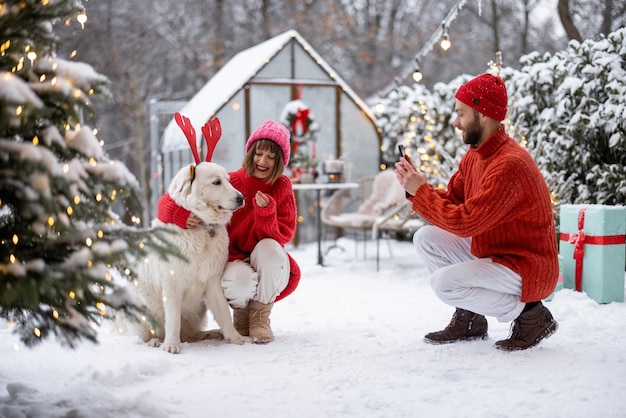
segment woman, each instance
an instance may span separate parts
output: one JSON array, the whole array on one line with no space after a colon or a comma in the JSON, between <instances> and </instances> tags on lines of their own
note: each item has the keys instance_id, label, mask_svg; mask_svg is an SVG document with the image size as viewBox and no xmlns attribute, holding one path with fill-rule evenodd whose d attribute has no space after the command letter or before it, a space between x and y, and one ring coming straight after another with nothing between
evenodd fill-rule
<instances>
[{"instance_id":1,"label":"woman","mask_svg":"<svg viewBox=\"0 0 626 418\"><path fill-rule=\"evenodd\" d=\"M300 279L300 270L294 259L285 251L284 246L293 239L296 228L296 205L291 181L283 172L289 161L290 153L290 134L286 127L272 120L266 120L249 138L245 146L246 153L241 168L230 173L230 183L244 195L245 206L234 213L228 228L230 241L228 262L222 280L224 293L234 311L234 325L241 335L249 336L257 343L268 343L274 340L269 318L274 302L282 299L294 291ZM174 223L183 228L194 227L202 222L191 212L179 217L181 211L167 194L158 203L158 216L162 221Z\"/></svg>"}]
</instances>

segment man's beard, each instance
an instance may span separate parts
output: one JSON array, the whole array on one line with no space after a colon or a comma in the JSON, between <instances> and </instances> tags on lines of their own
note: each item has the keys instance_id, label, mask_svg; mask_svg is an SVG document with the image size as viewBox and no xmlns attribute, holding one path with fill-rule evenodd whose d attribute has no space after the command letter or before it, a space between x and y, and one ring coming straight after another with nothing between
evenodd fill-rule
<instances>
[{"instance_id":1,"label":"man's beard","mask_svg":"<svg viewBox=\"0 0 626 418\"><path fill-rule=\"evenodd\" d=\"M477 144L480 140L482 136L482 130L480 126L478 114L475 113L473 122L470 126L465 129L465 134L463 138L464 143L473 146Z\"/></svg>"}]
</instances>

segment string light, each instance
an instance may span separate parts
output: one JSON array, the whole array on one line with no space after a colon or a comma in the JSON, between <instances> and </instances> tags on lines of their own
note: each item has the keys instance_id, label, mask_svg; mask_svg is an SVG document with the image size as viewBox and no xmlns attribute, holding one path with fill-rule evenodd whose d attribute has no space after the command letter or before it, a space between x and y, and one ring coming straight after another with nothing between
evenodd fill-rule
<instances>
[{"instance_id":1,"label":"string light","mask_svg":"<svg viewBox=\"0 0 626 418\"><path fill-rule=\"evenodd\" d=\"M440 44L441 48L445 51L447 51L451 46L451 41L448 32L447 26L443 23L443 35Z\"/></svg>"},{"instance_id":2,"label":"string light","mask_svg":"<svg viewBox=\"0 0 626 418\"><path fill-rule=\"evenodd\" d=\"M422 80L423 76L422 72L421 72L419 64L419 61L416 57L415 62L415 69L412 76L415 82L419 83Z\"/></svg>"},{"instance_id":3,"label":"string light","mask_svg":"<svg viewBox=\"0 0 626 418\"><path fill-rule=\"evenodd\" d=\"M11 42L12 41L8 40L0 44L0 54L4 55L6 51L10 48Z\"/></svg>"},{"instance_id":4,"label":"string light","mask_svg":"<svg viewBox=\"0 0 626 418\"><path fill-rule=\"evenodd\" d=\"M457 17L459 12L465 4L467 0L458 0L454 6L450 10L442 22L431 36L424 46L419 51L414 58L415 61L419 61L430 52L438 42L441 46L442 37L447 34L443 32L445 27L446 30ZM414 61L412 61L402 69L399 76L394 78L393 82L389 83L385 88L381 89L378 95L382 97L386 96L401 83L396 80L404 80L415 71Z\"/></svg>"},{"instance_id":5,"label":"string light","mask_svg":"<svg viewBox=\"0 0 626 418\"><path fill-rule=\"evenodd\" d=\"M76 18L79 23L81 24L81 28L84 29L84 24L85 24L87 20L87 16L85 12L83 11L81 11L77 16Z\"/></svg>"},{"instance_id":6,"label":"string light","mask_svg":"<svg viewBox=\"0 0 626 418\"><path fill-rule=\"evenodd\" d=\"M497 72L498 77L501 77L502 57L502 53L501 51L497 51L495 55L496 55L496 61L489 61L488 64L489 67Z\"/></svg>"},{"instance_id":7,"label":"string light","mask_svg":"<svg viewBox=\"0 0 626 418\"><path fill-rule=\"evenodd\" d=\"M34 63L34 61L37 57L37 56L36 52L32 51L30 51L27 53L27 57L31 62L31 67Z\"/></svg>"}]
</instances>

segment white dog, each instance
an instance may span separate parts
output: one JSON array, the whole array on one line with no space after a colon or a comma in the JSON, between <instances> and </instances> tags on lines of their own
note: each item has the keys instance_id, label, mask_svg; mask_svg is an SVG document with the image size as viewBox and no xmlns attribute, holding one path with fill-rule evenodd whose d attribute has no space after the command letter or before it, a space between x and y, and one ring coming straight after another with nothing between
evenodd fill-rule
<instances>
[{"instance_id":1,"label":"white dog","mask_svg":"<svg viewBox=\"0 0 626 418\"><path fill-rule=\"evenodd\" d=\"M211 310L224 338L232 343L240 344L251 342L250 338L241 336L234 327L228 304L221 286L222 274L227 262L229 240L226 229L234 211L244 205L243 195L230 184L228 174L224 168L214 163L203 162L195 166L195 175L192 166L181 169L174 178L168 190L171 198L180 206L190 211L203 221L203 225L195 228L183 229L171 224L165 224L156 218L151 225L171 228L174 232L171 236L171 244L179 249L187 260L169 256L167 260L156 254L151 254L147 261L141 264L138 274L137 290L144 297L148 310L161 325L156 329L151 329L148 322L143 323L138 330L141 338L151 346L162 346L163 350L173 353L179 353L181 341L196 341L209 337L210 332L204 331L207 307Z\"/></svg>"}]
</instances>

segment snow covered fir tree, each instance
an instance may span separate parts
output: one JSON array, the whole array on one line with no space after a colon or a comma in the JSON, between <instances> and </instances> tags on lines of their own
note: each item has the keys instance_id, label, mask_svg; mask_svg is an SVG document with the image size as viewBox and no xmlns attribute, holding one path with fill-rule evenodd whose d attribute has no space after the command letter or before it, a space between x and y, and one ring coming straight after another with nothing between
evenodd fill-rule
<instances>
[{"instance_id":1,"label":"snow covered fir tree","mask_svg":"<svg viewBox=\"0 0 626 418\"><path fill-rule=\"evenodd\" d=\"M96 325L116 312L124 312L136 320L144 315L143 308L128 291L128 284L134 277L132 262L140 259L148 248L155 248L164 256L172 253L166 246L167 235L161 231L147 232L139 227L140 218L134 218L137 225L124 225L113 211L113 205L140 208L138 182L124 165L107 157L94 129L87 126L85 119L95 119L91 108L91 98L107 94L109 81L87 64L59 58L56 54L60 41L54 31L56 25L75 25L78 31L87 18L79 0L14 0L0 3L0 318L4 318L26 345L32 345L54 334L61 342L70 346L83 339L97 341Z\"/></svg>"}]
</instances>

